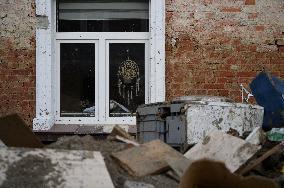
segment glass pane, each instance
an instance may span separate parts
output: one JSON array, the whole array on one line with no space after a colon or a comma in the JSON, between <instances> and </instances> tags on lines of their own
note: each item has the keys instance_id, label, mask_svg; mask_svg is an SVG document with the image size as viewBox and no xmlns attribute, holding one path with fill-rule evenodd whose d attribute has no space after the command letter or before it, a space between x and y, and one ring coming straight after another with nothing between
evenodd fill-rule
<instances>
[{"instance_id":1,"label":"glass pane","mask_svg":"<svg viewBox=\"0 0 284 188\"><path fill-rule=\"evenodd\" d=\"M58 0L57 13L58 32L149 32L149 0L92 0Z\"/></svg>"},{"instance_id":2,"label":"glass pane","mask_svg":"<svg viewBox=\"0 0 284 188\"><path fill-rule=\"evenodd\" d=\"M60 113L61 117L76 117L95 116L95 44L91 43L61 43L60 46Z\"/></svg>"},{"instance_id":3,"label":"glass pane","mask_svg":"<svg viewBox=\"0 0 284 188\"><path fill-rule=\"evenodd\" d=\"M139 104L145 104L145 43L110 43L109 46L109 65L110 69L109 80L109 92L110 102L109 100L110 117L131 116L135 115L136 110Z\"/></svg>"}]
</instances>

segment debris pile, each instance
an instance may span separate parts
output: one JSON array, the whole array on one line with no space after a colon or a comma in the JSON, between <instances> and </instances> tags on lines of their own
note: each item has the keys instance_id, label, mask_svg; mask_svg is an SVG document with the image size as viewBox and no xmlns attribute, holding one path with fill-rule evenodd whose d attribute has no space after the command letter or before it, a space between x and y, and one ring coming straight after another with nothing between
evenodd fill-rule
<instances>
[{"instance_id":1,"label":"debris pile","mask_svg":"<svg viewBox=\"0 0 284 188\"><path fill-rule=\"evenodd\" d=\"M121 188L168 188L178 187L182 188L201 187L205 188L214 187L220 188L224 187L241 188L252 187L265 188L284 187L284 144L283 111L278 109L284 109L284 87L283 82L262 72L252 84L253 93L263 106L235 103L225 98L190 96L192 97L182 97L170 103L159 103L140 106L137 111L137 134L133 136L117 125L105 140L97 140L92 136L67 136L59 138L56 142L44 146L17 115L8 116L0 119L0 187L89 187L110 188L114 187ZM267 102L258 87L259 83L257 79L266 80L272 90L282 106L276 109L280 112L274 116L266 116L270 113L274 115L275 108L269 108L275 105ZM270 122L276 122L275 126Z\"/></svg>"},{"instance_id":2,"label":"debris pile","mask_svg":"<svg viewBox=\"0 0 284 188\"><path fill-rule=\"evenodd\" d=\"M109 177L112 179L104 178L95 181L101 182L102 187L122 187L126 188L143 187L153 188L178 187L180 181L188 168L197 161L206 158L207 160L223 162L230 173L234 173L242 178L241 175L260 175L268 177L276 181L280 181L283 169L274 169L275 165L266 171L267 165L273 156L278 156L277 165L283 168L284 163L280 164L284 158L283 145L274 143L269 146L262 145L263 141L263 135L261 131L255 130L247 137L252 143L237 137L222 132L214 129L200 142L183 154L174 149L160 140L151 141L143 144L139 144L127 133L122 129L117 126L106 140L96 140L91 136L82 136L62 137L56 142L46 146L45 149L3 148L0 149L1 166L0 173L2 173L0 180L1 186L12 187L20 182L24 182L23 187L36 184L51 187L56 184L65 187L71 183L77 186L76 181L83 183L85 187L88 187L95 177L102 177L97 172L102 173L105 169L105 177ZM99 156L101 152L106 167L91 163L99 162ZM35 172L40 176L29 176ZM89 174L90 178L82 178ZM267 140L264 143L272 143Z\"/></svg>"}]
</instances>

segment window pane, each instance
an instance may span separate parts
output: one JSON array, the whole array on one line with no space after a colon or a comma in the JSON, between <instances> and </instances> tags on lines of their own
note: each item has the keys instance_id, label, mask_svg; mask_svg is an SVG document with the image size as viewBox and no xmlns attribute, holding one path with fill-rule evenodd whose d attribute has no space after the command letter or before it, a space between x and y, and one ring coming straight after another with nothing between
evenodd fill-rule
<instances>
[{"instance_id":1,"label":"window pane","mask_svg":"<svg viewBox=\"0 0 284 188\"><path fill-rule=\"evenodd\" d=\"M135 115L136 110L139 104L145 104L145 43L110 43L109 46L109 65L110 69L109 80L109 90L110 102L109 100L110 117L130 116Z\"/></svg>"},{"instance_id":2,"label":"window pane","mask_svg":"<svg viewBox=\"0 0 284 188\"><path fill-rule=\"evenodd\" d=\"M103 0L105 1L99 0L58 0L58 8L57 12L58 26L58 32L149 32L149 0Z\"/></svg>"},{"instance_id":3,"label":"window pane","mask_svg":"<svg viewBox=\"0 0 284 188\"><path fill-rule=\"evenodd\" d=\"M60 46L60 111L61 117L74 117L95 116L95 44L87 43L61 43Z\"/></svg>"}]
</instances>

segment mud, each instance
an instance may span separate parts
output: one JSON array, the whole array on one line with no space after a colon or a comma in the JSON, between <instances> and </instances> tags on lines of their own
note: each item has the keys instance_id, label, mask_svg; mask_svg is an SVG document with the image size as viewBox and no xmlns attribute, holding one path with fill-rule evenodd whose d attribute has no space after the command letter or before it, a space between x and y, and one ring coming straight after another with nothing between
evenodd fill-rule
<instances>
[{"instance_id":1,"label":"mud","mask_svg":"<svg viewBox=\"0 0 284 188\"><path fill-rule=\"evenodd\" d=\"M61 177L60 172L53 168L58 164L52 163L51 159L40 156L31 155L27 155L18 161L15 162L10 165L9 166L6 172L6 180L2 183L1 188L20 188L18 187L24 188L47 187L56 187L64 181Z\"/></svg>"},{"instance_id":2,"label":"mud","mask_svg":"<svg viewBox=\"0 0 284 188\"><path fill-rule=\"evenodd\" d=\"M111 177L114 184L116 188L122 188L124 183L126 180L143 182L152 184L157 188L162 188L169 187L173 188L178 187L178 183L164 174L148 176L140 178L130 176L124 169L120 167L116 161L111 157L111 153L115 152L120 151L130 146L127 145L127 144L119 142L107 140L96 140L91 136L86 136L82 137L76 136L70 137L62 137L56 142L47 146L48 148L80 150L84 150L99 151L101 152L104 158L106 165Z\"/></svg>"}]
</instances>

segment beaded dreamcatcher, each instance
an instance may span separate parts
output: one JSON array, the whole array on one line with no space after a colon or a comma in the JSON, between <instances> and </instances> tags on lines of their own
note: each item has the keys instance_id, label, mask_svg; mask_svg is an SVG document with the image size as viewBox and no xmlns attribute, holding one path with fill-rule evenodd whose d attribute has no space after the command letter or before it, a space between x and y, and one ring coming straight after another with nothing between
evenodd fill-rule
<instances>
[{"instance_id":1,"label":"beaded dreamcatcher","mask_svg":"<svg viewBox=\"0 0 284 188\"><path fill-rule=\"evenodd\" d=\"M127 99L127 104L129 105L131 100L133 100L134 96L138 96L138 95L140 88L140 83L139 68L136 62L132 60L131 61L129 57L125 61L121 62L120 66L119 66L117 74L118 78L118 90L119 94L123 99Z\"/></svg>"}]
</instances>

